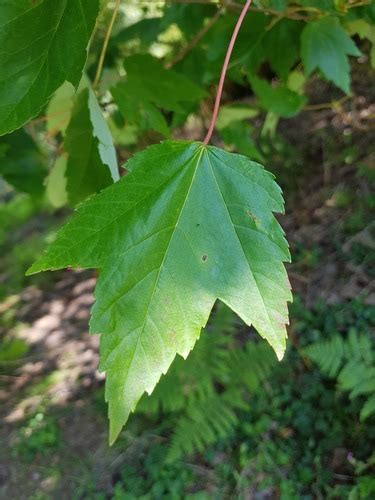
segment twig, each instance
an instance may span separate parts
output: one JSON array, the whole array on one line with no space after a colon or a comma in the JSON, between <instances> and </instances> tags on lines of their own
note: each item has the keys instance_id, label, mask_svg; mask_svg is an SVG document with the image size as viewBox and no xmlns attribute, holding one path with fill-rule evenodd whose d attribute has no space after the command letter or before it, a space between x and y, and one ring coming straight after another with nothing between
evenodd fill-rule
<instances>
[{"instance_id":1,"label":"twig","mask_svg":"<svg viewBox=\"0 0 375 500\"><path fill-rule=\"evenodd\" d=\"M251 0L247 0L242 10L235 27L230 41L224 61L222 69L218 87L215 102L214 109L211 121L208 131L203 143L207 145L211 139L219 111L222 94L225 78L233 48L241 26L247 12L251 4Z\"/></svg>"},{"instance_id":2,"label":"twig","mask_svg":"<svg viewBox=\"0 0 375 500\"><path fill-rule=\"evenodd\" d=\"M191 40L176 56L173 60L166 64L165 68L169 69L171 68L185 57L200 41L212 27L217 21L220 17L223 11L224 10L220 8L210 20Z\"/></svg>"},{"instance_id":3,"label":"twig","mask_svg":"<svg viewBox=\"0 0 375 500\"><path fill-rule=\"evenodd\" d=\"M340 99L335 101L324 103L308 105L304 106L303 109L305 111L312 111L328 109L337 109L343 103L349 99L353 96L346 95Z\"/></svg>"},{"instance_id":4,"label":"twig","mask_svg":"<svg viewBox=\"0 0 375 500\"><path fill-rule=\"evenodd\" d=\"M105 57L109 41L113 28L118 12L120 5L121 0L116 0L116 2L112 16L106 33L99 59L96 73L94 81L92 86L95 89L99 83L103 67Z\"/></svg>"}]
</instances>

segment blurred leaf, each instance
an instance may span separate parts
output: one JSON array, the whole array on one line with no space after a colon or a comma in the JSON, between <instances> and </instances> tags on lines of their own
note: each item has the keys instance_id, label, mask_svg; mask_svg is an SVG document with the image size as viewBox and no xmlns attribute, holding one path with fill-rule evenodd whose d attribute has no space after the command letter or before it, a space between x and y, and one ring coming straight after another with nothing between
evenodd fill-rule
<instances>
[{"instance_id":1,"label":"blurred leaf","mask_svg":"<svg viewBox=\"0 0 375 500\"><path fill-rule=\"evenodd\" d=\"M49 201L55 208L59 208L67 204L68 200L66 185L67 183L66 174L67 160L65 156L60 156L55 162L46 180L46 193Z\"/></svg>"},{"instance_id":2,"label":"blurred leaf","mask_svg":"<svg viewBox=\"0 0 375 500\"><path fill-rule=\"evenodd\" d=\"M25 355L29 349L29 346L21 339L14 339L7 341L1 341L0 360L0 364L15 361Z\"/></svg>"},{"instance_id":3,"label":"blurred leaf","mask_svg":"<svg viewBox=\"0 0 375 500\"><path fill-rule=\"evenodd\" d=\"M349 33L352 35L356 34L362 39L367 39L371 44L370 59L371 57L371 65L375 70L375 26L369 23L362 19L357 20L353 21L348 24Z\"/></svg>"},{"instance_id":4,"label":"blurred leaf","mask_svg":"<svg viewBox=\"0 0 375 500\"><path fill-rule=\"evenodd\" d=\"M286 86L291 90L299 94L303 94L304 88L306 82L306 78L304 74L300 71L295 70L297 71L292 71L288 76Z\"/></svg>"},{"instance_id":5,"label":"blurred leaf","mask_svg":"<svg viewBox=\"0 0 375 500\"><path fill-rule=\"evenodd\" d=\"M47 174L47 170L45 164L45 159L35 142L26 131L22 129L0 138L0 175L17 190L36 196L41 196L44 191L44 179Z\"/></svg>"},{"instance_id":6,"label":"blurred leaf","mask_svg":"<svg viewBox=\"0 0 375 500\"><path fill-rule=\"evenodd\" d=\"M367 419L367 418L375 413L375 395L374 395L368 399L361 410L360 416L360 420L363 421Z\"/></svg>"},{"instance_id":7,"label":"blurred leaf","mask_svg":"<svg viewBox=\"0 0 375 500\"><path fill-rule=\"evenodd\" d=\"M230 64L230 68L239 63L245 67L249 72L255 72L255 71L266 57L263 44L268 32L266 28L269 22L269 18L261 12L250 12L247 16L241 29L233 52L233 56ZM229 35L226 39L226 43L229 38L231 33Z\"/></svg>"},{"instance_id":8,"label":"blurred leaf","mask_svg":"<svg viewBox=\"0 0 375 500\"><path fill-rule=\"evenodd\" d=\"M115 145L126 146L136 144L138 139L138 135L139 129L134 125L123 125L125 124L118 125L111 117L108 121L108 125L110 129Z\"/></svg>"},{"instance_id":9,"label":"blurred leaf","mask_svg":"<svg viewBox=\"0 0 375 500\"><path fill-rule=\"evenodd\" d=\"M300 34L302 29L303 23L289 19L282 19L269 31L266 34L264 41L264 49L266 57L269 62L271 67L280 78L285 78L292 67L299 59L300 55Z\"/></svg>"},{"instance_id":10,"label":"blurred leaf","mask_svg":"<svg viewBox=\"0 0 375 500\"><path fill-rule=\"evenodd\" d=\"M275 10L281 12L285 9L288 4L288 0L261 0L258 2L261 7L266 8L274 9Z\"/></svg>"},{"instance_id":11,"label":"blurred leaf","mask_svg":"<svg viewBox=\"0 0 375 500\"><path fill-rule=\"evenodd\" d=\"M1 71L0 94L0 136L20 127L38 113L56 89L66 80L77 86L81 78L83 69L87 56L87 48L98 12L99 5L98 0L46 0L35 2L28 0L18 0L14 2L5 1L0 3L0 63Z\"/></svg>"},{"instance_id":12,"label":"blurred leaf","mask_svg":"<svg viewBox=\"0 0 375 500\"><path fill-rule=\"evenodd\" d=\"M264 138L269 138L274 139L276 134L276 130L278 125L279 120L279 116L276 114L272 112L268 112L265 118L262 128L261 133L261 137Z\"/></svg>"},{"instance_id":13,"label":"blurred leaf","mask_svg":"<svg viewBox=\"0 0 375 500\"><path fill-rule=\"evenodd\" d=\"M184 76L173 71L165 69L159 61L149 55L138 55L127 58L125 62L126 74L125 80L117 84L111 91L115 101L122 115L127 122L134 124L145 130L152 129L166 136L170 133L165 117L157 107L170 111L183 112L187 109L190 110L191 105L199 102L205 94L199 87Z\"/></svg>"},{"instance_id":14,"label":"blurred leaf","mask_svg":"<svg viewBox=\"0 0 375 500\"><path fill-rule=\"evenodd\" d=\"M302 96L286 87L280 85L276 87L274 87L264 80L262 80L252 75L249 79L253 90L261 106L268 111L276 114L281 117L286 117L286 118L294 116L298 113L306 102L306 97Z\"/></svg>"},{"instance_id":15,"label":"blurred leaf","mask_svg":"<svg viewBox=\"0 0 375 500\"><path fill-rule=\"evenodd\" d=\"M137 90L140 96L147 100L164 109L175 111L184 111L184 103L193 102L198 102L205 96L205 92L187 78L179 74L172 70L166 70L158 60L148 55L139 55L130 57L125 60L125 67L127 74L126 83L132 88Z\"/></svg>"},{"instance_id":16,"label":"blurred leaf","mask_svg":"<svg viewBox=\"0 0 375 500\"><path fill-rule=\"evenodd\" d=\"M159 17L153 18L146 18L142 19L135 23L121 30L117 35L113 37L110 44L115 46L122 43L128 42L135 39L139 39L144 46L148 46L157 40L158 36L163 30L163 18Z\"/></svg>"},{"instance_id":17,"label":"blurred leaf","mask_svg":"<svg viewBox=\"0 0 375 500\"><path fill-rule=\"evenodd\" d=\"M216 124L216 129L220 130L226 127L234 122L241 121L245 119L253 118L259 114L258 110L253 107L246 105L221 105L220 109Z\"/></svg>"},{"instance_id":18,"label":"blurred leaf","mask_svg":"<svg viewBox=\"0 0 375 500\"><path fill-rule=\"evenodd\" d=\"M119 179L116 155L110 132L92 90L87 88L78 95L72 113L71 120L66 131L64 147L68 155L66 170L68 199L74 205L115 181Z\"/></svg>"},{"instance_id":19,"label":"blurred leaf","mask_svg":"<svg viewBox=\"0 0 375 500\"><path fill-rule=\"evenodd\" d=\"M350 90L350 68L348 60L348 55L360 57L361 53L349 36L341 26L338 19L333 17L324 17L316 21L307 24L302 33L301 44L301 54L304 67L307 75L310 75L315 69L319 69L327 79L333 82L347 94Z\"/></svg>"},{"instance_id":20,"label":"blurred leaf","mask_svg":"<svg viewBox=\"0 0 375 500\"><path fill-rule=\"evenodd\" d=\"M336 12L335 0L299 0L300 4L305 7L314 8L318 11L324 11L333 13Z\"/></svg>"},{"instance_id":21,"label":"blurred leaf","mask_svg":"<svg viewBox=\"0 0 375 500\"><path fill-rule=\"evenodd\" d=\"M252 128L247 123L239 122L237 121L220 130L220 135L227 146L230 147L230 150L248 156L251 160L262 161L263 159L262 155L257 148L251 136L252 134Z\"/></svg>"},{"instance_id":22,"label":"blurred leaf","mask_svg":"<svg viewBox=\"0 0 375 500\"><path fill-rule=\"evenodd\" d=\"M177 25L187 38L193 37L195 33L201 29L206 18L211 17L217 11L217 6L214 5L188 3L186 4L177 4L167 5L163 18L163 26L167 27L172 24L177 24Z\"/></svg>"},{"instance_id":23,"label":"blurred leaf","mask_svg":"<svg viewBox=\"0 0 375 500\"><path fill-rule=\"evenodd\" d=\"M66 81L54 94L50 101L46 112L47 122L47 130L51 135L55 135L59 132L64 134L69 122L74 103L75 89L72 84Z\"/></svg>"}]
</instances>

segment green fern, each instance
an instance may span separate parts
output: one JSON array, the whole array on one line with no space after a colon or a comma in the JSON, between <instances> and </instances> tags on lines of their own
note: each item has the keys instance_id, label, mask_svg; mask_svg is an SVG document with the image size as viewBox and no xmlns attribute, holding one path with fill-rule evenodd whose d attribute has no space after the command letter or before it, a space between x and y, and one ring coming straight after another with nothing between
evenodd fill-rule
<instances>
[{"instance_id":1,"label":"green fern","mask_svg":"<svg viewBox=\"0 0 375 500\"><path fill-rule=\"evenodd\" d=\"M269 374L277 362L274 353L266 343L242 342L236 335L236 317L226 306L219 304L210 324L202 333L199 341L186 360L177 357L167 375L163 376L152 395L144 397L141 401L137 411L148 414L157 414L161 411L167 414L175 413L176 417L167 459L171 461L196 451L202 452L206 447L230 436L238 422L238 411L249 409L244 395L249 389L254 391Z\"/></svg>"},{"instance_id":2,"label":"green fern","mask_svg":"<svg viewBox=\"0 0 375 500\"><path fill-rule=\"evenodd\" d=\"M369 396L363 407L360 414L360 419L364 420L375 412L375 378L374 345L369 335L363 334L358 334L354 329L350 330L347 338L345 339L338 335L333 336L330 340L315 343L303 350L306 357L315 362L323 373L330 378L336 378L340 389L349 393L349 397L352 399L358 396Z\"/></svg>"},{"instance_id":3,"label":"green fern","mask_svg":"<svg viewBox=\"0 0 375 500\"><path fill-rule=\"evenodd\" d=\"M235 409L247 409L247 405L245 405L243 399L238 397L239 393L235 390L225 392L221 394L214 393L206 399L194 403L188 406L186 410L177 423L175 431L172 437L167 457L167 461L172 462L186 454L190 454L195 451L202 452L210 445L228 437L232 432L238 421Z\"/></svg>"},{"instance_id":4,"label":"green fern","mask_svg":"<svg viewBox=\"0 0 375 500\"><path fill-rule=\"evenodd\" d=\"M229 353L230 358L228 363L231 379L231 383L242 383L251 391L256 389L259 385L261 381L265 380L272 370L275 364L275 355L266 343L256 343L248 342L240 349L235 349Z\"/></svg>"}]
</instances>

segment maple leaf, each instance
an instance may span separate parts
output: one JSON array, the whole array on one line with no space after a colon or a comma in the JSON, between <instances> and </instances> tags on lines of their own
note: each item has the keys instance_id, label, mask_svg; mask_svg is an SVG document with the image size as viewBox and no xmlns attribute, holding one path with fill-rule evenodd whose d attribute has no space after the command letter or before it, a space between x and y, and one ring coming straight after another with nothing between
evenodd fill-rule
<instances>
[{"instance_id":1,"label":"maple leaf","mask_svg":"<svg viewBox=\"0 0 375 500\"><path fill-rule=\"evenodd\" d=\"M333 82L346 93L349 93L350 81L350 68L348 59L348 55L361 57L361 53L349 36L341 26L337 18L329 17L323 17L323 18L307 24L302 33L301 40L301 54L303 65L308 76L316 69L319 69L327 79Z\"/></svg>"},{"instance_id":2,"label":"maple leaf","mask_svg":"<svg viewBox=\"0 0 375 500\"><path fill-rule=\"evenodd\" d=\"M135 155L127 164L128 175L80 205L74 217L59 233L40 260L31 267L27 274L69 266L100 269L90 327L93 333L101 333L101 370L106 371L106 399L109 403L110 442L114 441L144 392L151 393L162 374L167 372L176 354L186 357L198 338L217 299L225 303L242 318L247 325L253 325L274 349L279 359L283 356L288 318L287 301L291 300L290 288L283 262L289 260L288 246L283 231L272 213L284 211L281 191L270 173L244 156L229 153L215 147L183 141L166 141Z\"/></svg>"}]
</instances>

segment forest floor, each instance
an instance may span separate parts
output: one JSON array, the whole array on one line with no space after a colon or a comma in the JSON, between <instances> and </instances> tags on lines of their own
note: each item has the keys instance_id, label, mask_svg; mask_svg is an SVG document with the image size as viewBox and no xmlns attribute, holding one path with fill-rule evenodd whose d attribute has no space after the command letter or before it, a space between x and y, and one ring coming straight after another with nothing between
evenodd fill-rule
<instances>
[{"instance_id":1,"label":"forest floor","mask_svg":"<svg viewBox=\"0 0 375 500\"><path fill-rule=\"evenodd\" d=\"M10 201L12 209L0 215L6 219L0 264L0 338L6 339L0 359L0 498L109 498L113 496L119 479L119 472L137 447L142 448L143 433L129 437L127 447L120 443L108 449L107 421L103 402L103 375L98 372L98 336L88 335L88 322L96 278L94 272L69 270L28 278L23 276L25 270L51 236L65 214L53 214L22 195ZM370 187L374 179L374 129L370 128L368 117L374 110L371 105L375 100L369 88L364 86L359 72L353 84L356 97L336 108L302 112L297 118L280 121L277 133L267 154L267 168L275 173L285 192L287 206L286 215L279 218L291 245L293 261L288 270L299 309L312 311L318 301L328 304L349 304L358 300L366 307L375 306L374 274L375 229L370 217L374 208ZM255 493L248 489L247 498L274 498L278 496L272 488L260 487ZM346 466L341 465L340 451L344 446L332 449L332 459L339 462L334 471L338 476L346 474ZM313 87L311 91L311 102L326 102L326 92L319 87L319 92ZM296 307L292 312L290 332L291 343L299 341L294 337L294 324L301 319ZM124 494L116 498L135 498Z\"/></svg>"}]
</instances>

